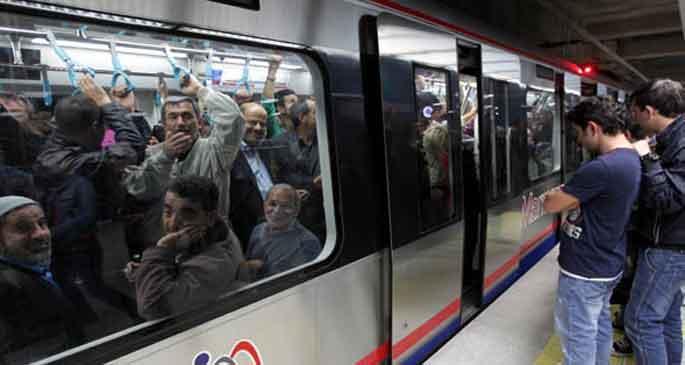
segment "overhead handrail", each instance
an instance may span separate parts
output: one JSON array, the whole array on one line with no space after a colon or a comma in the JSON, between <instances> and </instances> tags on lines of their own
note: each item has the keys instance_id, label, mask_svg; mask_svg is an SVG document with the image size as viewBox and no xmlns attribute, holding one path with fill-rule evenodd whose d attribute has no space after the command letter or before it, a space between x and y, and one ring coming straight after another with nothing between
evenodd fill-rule
<instances>
[{"instance_id":1,"label":"overhead handrail","mask_svg":"<svg viewBox=\"0 0 685 365\"><path fill-rule=\"evenodd\" d=\"M171 67L174 75L174 78L181 81L182 76L184 79L182 83L185 82L185 79L188 78L191 73L188 69L184 67L179 65L173 57L171 48L168 44L164 46L164 52ZM183 74L183 76L180 75Z\"/></svg>"},{"instance_id":2,"label":"overhead handrail","mask_svg":"<svg viewBox=\"0 0 685 365\"><path fill-rule=\"evenodd\" d=\"M76 63L58 44L53 32L49 30L46 31L46 36L52 48L55 53L62 61L65 65L67 69L67 73L70 84L75 88L75 93L77 93L80 89L77 82L76 72L83 72L88 74L92 77L95 77L95 72L92 68Z\"/></svg>"},{"instance_id":3,"label":"overhead handrail","mask_svg":"<svg viewBox=\"0 0 685 365\"><path fill-rule=\"evenodd\" d=\"M135 85L126 73L121 63L116 50L116 43L114 40L110 42L110 50L112 58L113 72L111 83L112 90L114 89L117 83L118 78L122 78L126 85L126 94L134 90L135 90Z\"/></svg>"}]
</instances>

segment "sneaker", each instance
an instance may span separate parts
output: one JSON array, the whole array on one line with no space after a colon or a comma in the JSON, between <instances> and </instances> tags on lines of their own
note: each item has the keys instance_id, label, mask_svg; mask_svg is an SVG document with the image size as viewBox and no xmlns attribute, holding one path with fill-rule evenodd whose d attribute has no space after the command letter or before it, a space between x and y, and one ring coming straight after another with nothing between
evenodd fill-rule
<instances>
[{"instance_id":1,"label":"sneaker","mask_svg":"<svg viewBox=\"0 0 685 365\"><path fill-rule=\"evenodd\" d=\"M613 343L613 355L617 357L625 357L629 356L633 354L633 350L632 345L630 341L627 337L624 337L614 342Z\"/></svg>"}]
</instances>

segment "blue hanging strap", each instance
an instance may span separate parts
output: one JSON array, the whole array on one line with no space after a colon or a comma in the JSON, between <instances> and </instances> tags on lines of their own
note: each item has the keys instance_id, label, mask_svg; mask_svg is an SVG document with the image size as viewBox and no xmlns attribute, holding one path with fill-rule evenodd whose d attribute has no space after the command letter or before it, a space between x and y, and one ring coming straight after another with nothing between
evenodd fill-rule
<instances>
[{"instance_id":1,"label":"blue hanging strap","mask_svg":"<svg viewBox=\"0 0 685 365\"><path fill-rule=\"evenodd\" d=\"M67 70L67 75L71 86L75 88L74 93L78 93L79 89L77 81L77 72L83 72L88 74L94 78L95 76L95 72L92 68L76 63L58 44L53 32L47 29L46 34L47 38L52 48L55 53L62 61L65 65Z\"/></svg>"},{"instance_id":2,"label":"blue hanging strap","mask_svg":"<svg viewBox=\"0 0 685 365\"><path fill-rule=\"evenodd\" d=\"M172 56L170 47L167 44L164 48L164 52L171 67L173 71L174 78L180 81L181 77L184 77L191 74L189 70L179 65Z\"/></svg>"},{"instance_id":3,"label":"blue hanging strap","mask_svg":"<svg viewBox=\"0 0 685 365\"><path fill-rule=\"evenodd\" d=\"M213 79L213 73L212 66L214 51L213 49L209 48L207 57L207 61L205 67L205 87L211 88L212 87Z\"/></svg>"},{"instance_id":4,"label":"blue hanging strap","mask_svg":"<svg viewBox=\"0 0 685 365\"><path fill-rule=\"evenodd\" d=\"M50 107L53 103L53 99L51 91L51 86L49 80L47 71L47 67L43 67L41 70L42 85L42 89L44 101L45 106Z\"/></svg>"},{"instance_id":5,"label":"blue hanging strap","mask_svg":"<svg viewBox=\"0 0 685 365\"><path fill-rule=\"evenodd\" d=\"M163 104L162 95L161 97L160 89L163 84L163 87L166 87L166 83L164 79L164 76L161 72L158 76L158 81L157 85L158 85L154 95L154 103L156 107L161 108Z\"/></svg>"},{"instance_id":6,"label":"blue hanging strap","mask_svg":"<svg viewBox=\"0 0 685 365\"><path fill-rule=\"evenodd\" d=\"M245 62L241 79L238 81L235 90L236 93L240 88L240 87L244 85L248 93L251 93L251 88L249 82L250 81L249 66L251 59L248 57Z\"/></svg>"},{"instance_id":7,"label":"blue hanging strap","mask_svg":"<svg viewBox=\"0 0 685 365\"><path fill-rule=\"evenodd\" d=\"M113 70L113 74L111 84L112 89L115 87L118 79L120 77L125 81L126 87L126 94L134 90L135 90L135 85L129 77L125 72L123 67L119 59L118 54L116 50L116 43L113 39L110 43L110 49L112 58Z\"/></svg>"}]
</instances>

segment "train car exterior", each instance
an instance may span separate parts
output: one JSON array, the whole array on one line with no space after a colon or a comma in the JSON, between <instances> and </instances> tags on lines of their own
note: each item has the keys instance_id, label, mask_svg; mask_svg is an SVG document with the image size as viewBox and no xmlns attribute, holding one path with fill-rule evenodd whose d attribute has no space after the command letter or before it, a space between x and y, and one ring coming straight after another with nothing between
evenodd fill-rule
<instances>
[{"instance_id":1,"label":"train car exterior","mask_svg":"<svg viewBox=\"0 0 685 365\"><path fill-rule=\"evenodd\" d=\"M34 70L44 69L34 86L48 79L57 94L69 93L69 77L42 37L44 28L65 33L81 31L68 50L76 58L95 67L97 82L108 83L112 65L95 63L110 52L97 37L120 40L122 47L138 48L153 47L156 53L134 52L122 58L141 91L141 99L153 106L153 92L159 73L170 73L160 43L175 44L174 57L187 60L186 67L209 78L210 74L188 56L208 45L238 54L238 60L225 67L224 73L234 72L233 83L254 59L263 61L276 54L283 56L287 75L276 81L315 100L325 228L324 248L316 260L227 294L201 308L169 318L132 324L76 347L35 359L36 363L187 364L420 364L555 246L560 217L544 214L539 195L565 180L579 164L583 153L575 149L562 114L581 97L580 80L569 63L539 57L533 52L512 46L490 30L462 27L457 20L440 17L433 2L308 0L212 1L197 0L105 1L60 0L47 2L0 0L0 33L32 39L23 49L42 52ZM263 73L266 66L253 64L252 74ZM7 85L21 84L8 77L0 81ZM169 75L165 75L173 89L178 86ZM0 70L13 62L0 60ZM32 93L46 97L37 86ZM158 117L156 106L147 113Z\"/></svg>"}]
</instances>

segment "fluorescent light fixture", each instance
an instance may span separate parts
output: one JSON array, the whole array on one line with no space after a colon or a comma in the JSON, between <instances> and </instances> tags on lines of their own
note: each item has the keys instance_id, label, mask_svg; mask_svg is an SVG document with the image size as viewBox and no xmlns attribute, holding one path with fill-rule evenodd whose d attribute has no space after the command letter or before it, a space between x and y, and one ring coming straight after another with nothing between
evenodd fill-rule
<instances>
[{"instance_id":1,"label":"fluorescent light fixture","mask_svg":"<svg viewBox=\"0 0 685 365\"><path fill-rule=\"evenodd\" d=\"M65 48L84 49L108 52L110 51L109 46L104 44L61 40L57 40L58 45ZM124 54L145 55L150 56L165 57L164 53L160 50L139 48L121 47L117 47L117 53ZM34 44L49 46L49 42L43 38L34 38L30 41ZM172 56L175 58L188 58L188 53L172 52Z\"/></svg>"},{"instance_id":2,"label":"fluorescent light fixture","mask_svg":"<svg viewBox=\"0 0 685 365\"><path fill-rule=\"evenodd\" d=\"M173 29L175 25L157 21L148 20L140 18L102 13L93 11L50 4L30 1L16 0L0 0L0 4L4 4L24 8L49 12L77 16L98 20L102 20L120 23L129 25L133 24L141 26L162 29Z\"/></svg>"},{"instance_id":3,"label":"fluorescent light fixture","mask_svg":"<svg viewBox=\"0 0 685 365\"><path fill-rule=\"evenodd\" d=\"M304 49L305 47L301 45L293 43L260 38L236 34L218 31L192 27L182 26L179 30L196 34L213 36L238 40L262 43L280 47L294 48L299 49Z\"/></svg>"}]
</instances>

